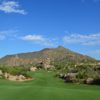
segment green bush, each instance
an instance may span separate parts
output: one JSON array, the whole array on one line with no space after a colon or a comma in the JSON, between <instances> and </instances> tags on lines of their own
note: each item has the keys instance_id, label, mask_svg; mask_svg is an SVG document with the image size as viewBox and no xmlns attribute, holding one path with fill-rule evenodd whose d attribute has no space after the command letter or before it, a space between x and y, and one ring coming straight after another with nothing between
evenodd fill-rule
<instances>
[{"instance_id":1,"label":"green bush","mask_svg":"<svg viewBox=\"0 0 100 100\"><path fill-rule=\"evenodd\" d=\"M17 66L11 67L13 66L7 66L1 65L0 67L0 71L1 69L3 73L7 73L6 72L11 74L14 75L24 75L25 77L29 77L31 75L28 75L28 69L22 66Z\"/></svg>"}]
</instances>

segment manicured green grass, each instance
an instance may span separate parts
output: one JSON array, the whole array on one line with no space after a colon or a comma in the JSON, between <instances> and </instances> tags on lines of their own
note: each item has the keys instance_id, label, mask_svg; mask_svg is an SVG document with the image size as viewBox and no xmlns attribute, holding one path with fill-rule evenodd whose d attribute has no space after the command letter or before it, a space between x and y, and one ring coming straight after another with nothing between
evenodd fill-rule
<instances>
[{"instance_id":1,"label":"manicured green grass","mask_svg":"<svg viewBox=\"0 0 100 100\"><path fill-rule=\"evenodd\" d=\"M38 71L34 73L31 73L32 75L35 79L33 81L23 82L13 82L5 80L0 80L0 100L100 100L100 87L98 86L92 86L82 85L70 84L66 84L61 80L55 77L54 78L54 73L52 72L40 71Z\"/></svg>"}]
</instances>

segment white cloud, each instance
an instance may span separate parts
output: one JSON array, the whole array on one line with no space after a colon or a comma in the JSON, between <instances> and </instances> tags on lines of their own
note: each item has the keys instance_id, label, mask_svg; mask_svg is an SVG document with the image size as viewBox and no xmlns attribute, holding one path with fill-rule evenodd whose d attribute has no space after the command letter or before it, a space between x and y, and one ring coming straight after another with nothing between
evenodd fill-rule
<instances>
[{"instance_id":1,"label":"white cloud","mask_svg":"<svg viewBox=\"0 0 100 100\"><path fill-rule=\"evenodd\" d=\"M3 31L0 31L0 40L20 40L27 41L37 44L47 46L54 46L58 44L58 42L56 38L48 38L41 35L31 34L26 35L22 36L18 35L19 33L19 31L17 30L7 30Z\"/></svg>"},{"instance_id":2,"label":"white cloud","mask_svg":"<svg viewBox=\"0 0 100 100\"><path fill-rule=\"evenodd\" d=\"M22 15L28 14L24 11L26 10L20 9L20 6L18 2L12 1L5 1L1 3L0 6L0 10L5 12L6 13L15 13L24 14Z\"/></svg>"},{"instance_id":3,"label":"white cloud","mask_svg":"<svg viewBox=\"0 0 100 100\"><path fill-rule=\"evenodd\" d=\"M20 39L25 41L29 41L35 43L37 43L45 45L58 45L59 43L63 44L74 44L88 46L96 46L100 45L100 33L95 33L97 34L68 34L65 36L59 41L59 38L54 38L56 37L51 38L47 38L41 35L35 35L37 34L33 35L35 34L31 35L26 35L21 37ZM62 42L63 40L63 43Z\"/></svg>"},{"instance_id":4,"label":"white cloud","mask_svg":"<svg viewBox=\"0 0 100 100\"><path fill-rule=\"evenodd\" d=\"M55 45L54 41L56 40L52 39L46 38L41 35L36 35L32 34L34 35L27 35L20 38L21 40L28 41L39 44L44 45L45 45L48 46L46 45L53 46Z\"/></svg>"},{"instance_id":5,"label":"white cloud","mask_svg":"<svg viewBox=\"0 0 100 100\"><path fill-rule=\"evenodd\" d=\"M31 41L35 42L33 41L37 42L40 42L46 40L40 35L27 35L21 38L23 39L22 40Z\"/></svg>"},{"instance_id":6,"label":"white cloud","mask_svg":"<svg viewBox=\"0 0 100 100\"><path fill-rule=\"evenodd\" d=\"M93 45L91 46L96 45L100 45L100 33L95 33L97 34L70 34L63 37L63 42L69 44L75 44L88 45Z\"/></svg>"}]
</instances>

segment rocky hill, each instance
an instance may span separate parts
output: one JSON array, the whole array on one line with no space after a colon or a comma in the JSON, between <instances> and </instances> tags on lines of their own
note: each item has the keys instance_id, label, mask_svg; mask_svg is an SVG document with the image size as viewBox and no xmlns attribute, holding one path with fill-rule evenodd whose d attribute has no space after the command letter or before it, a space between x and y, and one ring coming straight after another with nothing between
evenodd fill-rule
<instances>
[{"instance_id":1,"label":"rocky hill","mask_svg":"<svg viewBox=\"0 0 100 100\"><path fill-rule=\"evenodd\" d=\"M46 48L40 51L27 53L23 53L12 55L8 55L0 59L0 64L3 64L12 66L30 64L36 63L40 63L44 61L46 61L46 59L49 59L51 63L54 62L64 61L65 62L78 62L76 63L81 62L92 62L96 61L96 60L92 58L85 55L80 54L72 51L63 47L64 46L60 46L56 48Z\"/></svg>"}]
</instances>

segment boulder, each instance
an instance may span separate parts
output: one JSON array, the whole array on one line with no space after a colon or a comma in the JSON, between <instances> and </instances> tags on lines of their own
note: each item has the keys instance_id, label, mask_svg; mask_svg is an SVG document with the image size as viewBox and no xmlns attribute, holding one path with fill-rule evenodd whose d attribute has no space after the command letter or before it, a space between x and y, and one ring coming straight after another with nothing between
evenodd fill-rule
<instances>
[{"instance_id":1,"label":"boulder","mask_svg":"<svg viewBox=\"0 0 100 100\"><path fill-rule=\"evenodd\" d=\"M31 66L30 71L34 71L33 72L37 70L37 68L36 67L32 67Z\"/></svg>"},{"instance_id":2,"label":"boulder","mask_svg":"<svg viewBox=\"0 0 100 100\"><path fill-rule=\"evenodd\" d=\"M86 83L87 84L92 84L94 80L93 78L87 78Z\"/></svg>"},{"instance_id":3,"label":"boulder","mask_svg":"<svg viewBox=\"0 0 100 100\"><path fill-rule=\"evenodd\" d=\"M19 79L25 80L27 78L25 76L21 75L19 75Z\"/></svg>"},{"instance_id":4,"label":"boulder","mask_svg":"<svg viewBox=\"0 0 100 100\"><path fill-rule=\"evenodd\" d=\"M9 75L8 80L15 81L16 81L17 77L18 76Z\"/></svg>"}]
</instances>

